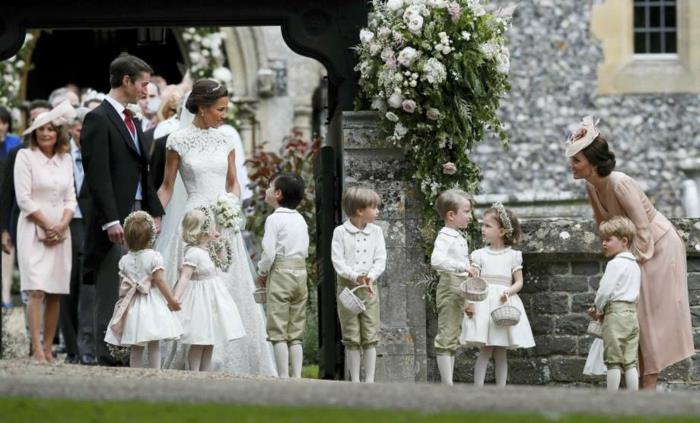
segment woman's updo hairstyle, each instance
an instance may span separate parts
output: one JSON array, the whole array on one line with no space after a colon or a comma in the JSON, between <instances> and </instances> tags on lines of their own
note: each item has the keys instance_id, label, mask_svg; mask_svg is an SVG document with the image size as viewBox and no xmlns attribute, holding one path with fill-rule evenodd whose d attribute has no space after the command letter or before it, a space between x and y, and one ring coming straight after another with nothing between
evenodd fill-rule
<instances>
[{"instance_id":1,"label":"woman's updo hairstyle","mask_svg":"<svg viewBox=\"0 0 700 423\"><path fill-rule=\"evenodd\" d=\"M210 106L215 103L218 99L228 96L228 91L222 83L212 79L200 79L195 82L185 105L186 109L193 114L197 114L200 107L205 107Z\"/></svg>"},{"instance_id":2,"label":"woman's updo hairstyle","mask_svg":"<svg viewBox=\"0 0 700 423\"><path fill-rule=\"evenodd\" d=\"M585 147L582 152L591 165L595 167L599 176L604 177L608 176L615 169L616 163L615 154L610 150L609 145L602 135L598 135L589 146Z\"/></svg>"}]
</instances>

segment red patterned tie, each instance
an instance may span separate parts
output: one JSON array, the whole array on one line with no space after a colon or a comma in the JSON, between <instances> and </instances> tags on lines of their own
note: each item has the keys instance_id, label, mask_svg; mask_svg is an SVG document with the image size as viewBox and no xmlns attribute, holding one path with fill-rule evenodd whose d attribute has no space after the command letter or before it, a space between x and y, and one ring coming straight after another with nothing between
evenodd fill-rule
<instances>
[{"instance_id":1,"label":"red patterned tie","mask_svg":"<svg viewBox=\"0 0 700 423\"><path fill-rule=\"evenodd\" d=\"M132 116L132 112L128 109L124 109L123 114L124 112L125 118L125 123L133 138L136 136L136 128L133 121Z\"/></svg>"}]
</instances>

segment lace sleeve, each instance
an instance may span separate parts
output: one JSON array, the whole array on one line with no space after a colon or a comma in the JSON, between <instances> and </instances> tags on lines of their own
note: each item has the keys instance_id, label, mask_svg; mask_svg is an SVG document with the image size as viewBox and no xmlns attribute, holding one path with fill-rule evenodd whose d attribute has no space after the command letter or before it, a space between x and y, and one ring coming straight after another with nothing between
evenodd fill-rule
<instances>
[{"instance_id":1,"label":"lace sleeve","mask_svg":"<svg viewBox=\"0 0 700 423\"><path fill-rule=\"evenodd\" d=\"M183 149L183 144L180 135L181 131L176 131L169 135L166 141L166 150L174 151L182 156L184 152Z\"/></svg>"},{"instance_id":2,"label":"lace sleeve","mask_svg":"<svg viewBox=\"0 0 700 423\"><path fill-rule=\"evenodd\" d=\"M150 272L151 274L154 273L159 270L165 270L163 257L160 253L156 251L152 251L151 267Z\"/></svg>"}]
</instances>

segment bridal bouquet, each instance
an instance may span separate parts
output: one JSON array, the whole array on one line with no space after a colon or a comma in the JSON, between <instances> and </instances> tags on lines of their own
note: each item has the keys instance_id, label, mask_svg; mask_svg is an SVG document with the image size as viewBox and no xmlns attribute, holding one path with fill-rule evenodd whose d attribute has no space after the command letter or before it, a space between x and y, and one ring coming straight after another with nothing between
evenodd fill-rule
<instances>
[{"instance_id":1,"label":"bridal bouquet","mask_svg":"<svg viewBox=\"0 0 700 423\"><path fill-rule=\"evenodd\" d=\"M212 206L214 210L217 224L224 228L233 230L235 233L239 232L241 227L244 222L244 217L241 206L240 200L233 194L227 193L219 196Z\"/></svg>"},{"instance_id":2,"label":"bridal bouquet","mask_svg":"<svg viewBox=\"0 0 700 423\"><path fill-rule=\"evenodd\" d=\"M367 28L363 28L359 33L360 44L356 46L361 92L373 110L377 110L390 142L402 147L415 170L413 175L423 194L424 238L429 251L438 224L433 208L434 200L441 191L458 186L470 192L477 191L480 178L479 168L468 157L474 143L482 140L487 129L493 131L505 142L507 137L497 113L500 100L509 89L510 54L505 42L505 35L514 7L489 12L479 0L373 0Z\"/></svg>"}]
</instances>

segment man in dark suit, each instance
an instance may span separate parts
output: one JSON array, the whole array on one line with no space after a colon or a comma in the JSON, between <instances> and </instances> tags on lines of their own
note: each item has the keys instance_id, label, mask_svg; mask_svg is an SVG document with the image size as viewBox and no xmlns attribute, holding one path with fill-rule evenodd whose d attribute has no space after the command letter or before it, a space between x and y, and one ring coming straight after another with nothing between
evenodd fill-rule
<instances>
[{"instance_id":1,"label":"man in dark suit","mask_svg":"<svg viewBox=\"0 0 700 423\"><path fill-rule=\"evenodd\" d=\"M166 135L155 140L153 143L150 160L149 173L153 187L157 190L163 182L166 159L166 143L169 135Z\"/></svg>"},{"instance_id":2,"label":"man in dark suit","mask_svg":"<svg viewBox=\"0 0 700 423\"><path fill-rule=\"evenodd\" d=\"M146 62L134 56L122 54L110 64L110 91L103 103L85 116L81 136L81 150L85 175L85 180L91 200L91 208L87 217L84 271L84 283L96 285L95 296L95 338L98 365L115 365L104 340L106 330L118 297L118 261L126 251L122 222L131 211L142 209L154 216L158 228L163 209L151 184L148 171L148 152L143 144L143 134L140 123L126 105L145 97L152 70Z\"/></svg>"}]
</instances>

